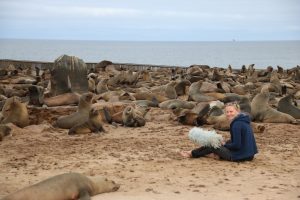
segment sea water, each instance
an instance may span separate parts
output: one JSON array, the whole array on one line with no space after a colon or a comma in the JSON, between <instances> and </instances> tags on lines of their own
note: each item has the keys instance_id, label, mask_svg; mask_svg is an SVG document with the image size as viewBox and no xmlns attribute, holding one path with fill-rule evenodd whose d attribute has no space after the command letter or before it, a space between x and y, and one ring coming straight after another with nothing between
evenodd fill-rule
<instances>
[{"instance_id":1,"label":"sea water","mask_svg":"<svg viewBox=\"0 0 300 200\"><path fill-rule=\"evenodd\" d=\"M45 40L11 39L0 39L0 59L28 60L37 61L48 61L52 62L61 55L65 54L79 57L86 62L92 62L97 63L103 60L108 60L117 63L128 63L145 64L162 65L187 67L194 64L199 64L208 65L212 67L228 67L229 63L234 68L239 68L243 65L255 64L255 68L265 68L269 66L277 67L277 65L281 66L287 69L300 65L300 41L238 41L216 42L161 42L119 41L90 41L68 40Z\"/></svg>"}]
</instances>

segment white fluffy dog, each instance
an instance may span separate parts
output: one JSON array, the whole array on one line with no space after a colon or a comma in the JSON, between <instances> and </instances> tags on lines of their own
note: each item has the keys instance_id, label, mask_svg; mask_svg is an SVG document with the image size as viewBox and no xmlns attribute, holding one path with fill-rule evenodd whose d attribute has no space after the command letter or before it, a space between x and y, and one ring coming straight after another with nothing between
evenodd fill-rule
<instances>
[{"instance_id":1,"label":"white fluffy dog","mask_svg":"<svg viewBox=\"0 0 300 200\"><path fill-rule=\"evenodd\" d=\"M188 136L190 140L200 145L201 146L213 147L214 148L219 148L222 144L223 139L222 135L216 133L216 131L214 130L208 131L210 130L205 130L201 128L193 127L189 132Z\"/></svg>"}]
</instances>

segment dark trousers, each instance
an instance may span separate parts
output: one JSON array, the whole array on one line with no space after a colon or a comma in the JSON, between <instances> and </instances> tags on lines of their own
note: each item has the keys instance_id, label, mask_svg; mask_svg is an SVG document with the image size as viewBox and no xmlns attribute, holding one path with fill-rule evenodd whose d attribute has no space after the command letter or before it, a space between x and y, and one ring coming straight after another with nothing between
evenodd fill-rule
<instances>
[{"instance_id":1,"label":"dark trousers","mask_svg":"<svg viewBox=\"0 0 300 200\"><path fill-rule=\"evenodd\" d=\"M231 153L226 147L222 146L218 148L208 147L201 147L193 150L192 152L192 156L193 158L197 158L205 156L211 153L213 153L217 155L223 160L232 161L231 157Z\"/></svg>"}]
</instances>

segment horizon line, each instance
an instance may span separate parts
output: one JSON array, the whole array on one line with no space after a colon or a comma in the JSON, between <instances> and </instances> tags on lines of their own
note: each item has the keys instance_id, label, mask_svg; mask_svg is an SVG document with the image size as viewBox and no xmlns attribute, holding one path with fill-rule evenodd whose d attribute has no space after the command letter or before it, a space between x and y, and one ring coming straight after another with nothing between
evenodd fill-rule
<instances>
[{"instance_id":1,"label":"horizon line","mask_svg":"<svg viewBox=\"0 0 300 200\"><path fill-rule=\"evenodd\" d=\"M123 40L113 39L109 40L91 39L63 39L43 38L1 38L0 36L0 40L39 40L58 41L90 41L109 42L275 42L300 41L300 39L286 39L270 40L266 39L262 40L240 40L236 39L226 40Z\"/></svg>"}]
</instances>

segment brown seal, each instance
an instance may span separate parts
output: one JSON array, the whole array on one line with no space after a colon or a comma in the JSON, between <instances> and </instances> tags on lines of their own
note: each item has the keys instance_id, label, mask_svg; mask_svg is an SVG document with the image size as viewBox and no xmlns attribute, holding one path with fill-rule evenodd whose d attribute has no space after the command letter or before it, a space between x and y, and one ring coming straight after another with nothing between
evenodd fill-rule
<instances>
[{"instance_id":1,"label":"brown seal","mask_svg":"<svg viewBox=\"0 0 300 200\"><path fill-rule=\"evenodd\" d=\"M74 126L69 130L68 134L70 135L81 134L85 134L93 132L96 133L104 132L105 133L106 131L103 126L105 120L107 119L103 119L103 115L108 115L105 113L102 115L101 116L101 112L108 112L104 110L106 109L99 110L95 108L92 108L89 113L89 119L85 122Z\"/></svg>"},{"instance_id":2,"label":"brown seal","mask_svg":"<svg viewBox=\"0 0 300 200\"><path fill-rule=\"evenodd\" d=\"M165 101L159 104L159 107L163 109L173 109L177 108L190 109L194 108L196 104L196 102L191 102L178 99L171 99L166 101Z\"/></svg>"},{"instance_id":3,"label":"brown seal","mask_svg":"<svg viewBox=\"0 0 300 200\"><path fill-rule=\"evenodd\" d=\"M101 94L108 91L108 88L107 83L109 79L108 78L104 78L104 79L99 81L96 87L96 92L97 94Z\"/></svg>"},{"instance_id":4,"label":"brown seal","mask_svg":"<svg viewBox=\"0 0 300 200\"><path fill-rule=\"evenodd\" d=\"M33 85L28 88L29 92L29 105L31 105L42 106L44 103L44 88L40 86L34 85Z\"/></svg>"},{"instance_id":5,"label":"brown seal","mask_svg":"<svg viewBox=\"0 0 300 200\"><path fill-rule=\"evenodd\" d=\"M177 95L175 87L177 84L177 82L175 81L171 81L165 85L158 86L151 88L151 92L158 94L159 94L166 97L170 99L176 99L177 97Z\"/></svg>"},{"instance_id":6,"label":"brown seal","mask_svg":"<svg viewBox=\"0 0 300 200\"><path fill-rule=\"evenodd\" d=\"M119 91L108 91L103 93L96 96L95 99L99 100L100 99L104 99L106 101L114 102L124 100L128 100L132 101L136 100L134 96L129 93L122 90L117 90Z\"/></svg>"},{"instance_id":7,"label":"brown seal","mask_svg":"<svg viewBox=\"0 0 300 200\"><path fill-rule=\"evenodd\" d=\"M3 198L2 200L42 200L51 200L84 199L89 199L93 196L103 193L109 192L113 192L118 190L120 186L113 181L101 176L89 177L83 175L78 173L67 173L55 176L15 192Z\"/></svg>"},{"instance_id":8,"label":"brown seal","mask_svg":"<svg viewBox=\"0 0 300 200\"><path fill-rule=\"evenodd\" d=\"M6 100L4 105L2 109L2 114L3 118L0 122L1 124L10 123L10 122L22 128L28 125L29 125L29 117L27 108L25 104L21 102L20 101L16 96L9 98Z\"/></svg>"},{"instance_id":9,"label":"brown seal","mask_svg":"<svg viewBox=\"0 0 300 200\"><path fill-rule=\"evenodd\" d=\"M274 72L271 72L270 83L266 84L261 88L261 92L274 92L278 93L281 97L282 93L282 86L280 82L280 80L276 71L272 71Z\"/></svg>"},{"instance_id":10,"label":"brown seal","mask_svg":"<svg viewBox=\"0 0 300 200\"><path fill-rule=\"evenodd\" d=\"M186 109L182 109L178 114L178 109L173 110L173 112L176 116L177 115L178 122L179 122L182 124L187 125L200 126L206 123L206 116L208 113L210 109L210 105L207 103L201 103L203 104L198 104L196 107L191 110Z\"/></svg>"},{"instance_id":11,"label":"brown seal","mask_svg":"<svg viewBox=\"0 0 300 200\"><path fill-rule=\"evenodd\" d=\"M0 141L2 141L5 136L9 135L12 129L7 125L5 125L1 124L0 127Z\"/></svg>"},{"instance_id":12,"label":"brown seal","mask_svg":"<svg viewBox=\"0 0 300 200\"><path fill-rule=\"evenodd\" d=\"M201 87L203 82L201 79L200 81L192 83L190 87L189 86L188 96L189 94L188 100L190 101L203 102L207 102L212 101L217 99L214 97L208 96L200 92Z\"/></svg>"},{"instance_id":13,"label":"brown seal","mask_svg":"<svg viewBox=\"0 0 300 200\"><path fill-rule=\"evenodd\" d=\"M65 94L58 95L53 97L47 98L44 99L44 103L49 107L59 106L75 104L78 104L80 97L81 96L77 93L63 93Z\"/></svg>"},{"instance_id":14,"label":"brown seal","mask_svg":"<svg viewBox=\"0 0 300 200\"><path fill-rule=\"evenodd\" d=\"M146 92L136 92L138 93L134 93L133 96L134 96L136 100L142 100L157 101L160 103L164 101L168 100L170 99L164 96L156 93Z\"/></svg>"},{"instance_id":15,"label":"brown seal","mask_svg":"<svg viewBox=\"0 0 300 200\"><path fill-rule=\"evenodd\" d=\"M95 93L96 89L96 85L95 80L91 77L89 77L88 80L88 91L91 92Z\"/></svg>"},{"instance_id":16,"label":"brown seal","mask_svg":"<svg viewBox=\"0 0 300 200\"><path fill-rule=\"evenodd\" d=\"M142 113L138 110L131 106L127 106L124 110L122 114L122 119L124 126L131 127L139 127L144 126L146 122L143 116L145 114L143 113Z\"/></svg>"},{"instance_id":17,"label":"brown seal","mask_svg":"<svg viewBox=\"0 0 300 200\"><path fill-rule=\"evenodd\" d=\"M258 93L253 99L251 103L251 112L252 118L256 121L270 123L290 123L297 124L297 120L295 118L288 114L279 111L269 106L268 102L269 100L269 95L268 91L263 93Z\"/></svg>"},{"instance_id":18,"label":"brown seal","mask_svg":"<svg viewBox=\"0 0 300 200\"><path fill-rule=\"evenodd\" d=\"M185 95L187 91L186 90L187 86L190 86L191 84L191 82L187 80L180 80L179 82L178 80L175 86L176 93L178 96Z\"/></svg>"},{"instance_id":19,"label":"brown seal","mask_svg":"<svg viewBox=\"0 0 300 200\"><path fill-rule=\"evenodd\" d=\"M284 97L279 100L277 110L281 112L286 113L292 116L297 119L300 119L300 109L294 105L293 104L293 96L294 95L290 94Z\"/></svg>"},{"instance_id":20,"label":"brown seal","mask_svg":"<svg viewBox=\"0 0 300 200\"><path fill-rule=\"evenodd\" d=\"M79 124L83 123L87 121L89 117L89 113L91 109L92 103L93 94L91 93L86 93L80 96L79 104L76 112L66 116L62 116L58 118L55 124L56 126L60 128L69 129L78 124Z\"/></svg>"}]
</instances>

